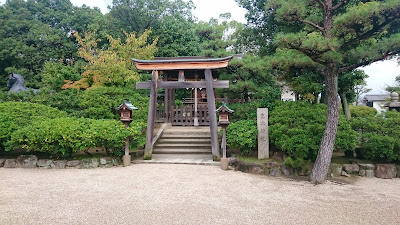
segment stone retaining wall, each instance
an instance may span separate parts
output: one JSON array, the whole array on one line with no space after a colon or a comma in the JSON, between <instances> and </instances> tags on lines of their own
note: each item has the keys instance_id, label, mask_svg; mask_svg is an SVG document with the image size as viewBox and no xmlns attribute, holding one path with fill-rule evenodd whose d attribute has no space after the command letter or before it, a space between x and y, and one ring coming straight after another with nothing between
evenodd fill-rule
<instances>
[{"instance_id":1,"label":"stone retaining wall","mask_svg":"<svg viewBox=\"0 0 400 225\"><path fill-rule=\"evenodd\" d=\"M333 177L338 177L343 176L348 177L352 176L371 177L383 178L384 179L400 178L400 165L392 164L366 164L362 163L344 164L336 164L332 163L329 171L328 176ZM267 162L262 164L254 163L244 162L232 156L229 160L229 165L232 169L243 172L248 173L267 175L276 176L308 176L311 172L311 168L309 168L304 171L297 171L292 168L286 167L283 163L273 162Z\"/></svg>"},{"instance_id":2,"label":"stone retaining wall","mask_svg":"<svg viewBox=\"0 0 400 225\"><path fill-rule=\"evenodd\" d=\"M95 168L99 167L103 168L107 168L116 166L120 166L122 163L120 158L116 157L89 158L80 160L59 160L43 159L39 159L34 155L21 155L14 159L0 159L0 167L9 168L30 168L53 169L63 169L74 168L78 169Z\"/></svg>"}]
</instances>

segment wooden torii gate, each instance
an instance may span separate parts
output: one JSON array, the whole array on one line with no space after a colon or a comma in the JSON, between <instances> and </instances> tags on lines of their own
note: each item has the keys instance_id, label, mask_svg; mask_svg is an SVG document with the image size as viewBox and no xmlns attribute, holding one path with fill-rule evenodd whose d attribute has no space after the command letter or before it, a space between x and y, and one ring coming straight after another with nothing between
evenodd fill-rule
<instances>
[{"instance_id":1,"label":"wooden torii gate","mask_svg":"<svg viewBox=\"0 0 400 225\"><path fill-rule=\"evenodd\" d=\"M178 88L205 88L206 90L210 124L211 140L212 152L214 160L218 160L220 158L220 154L218 144L218 139L217 120L215 112L215 101L214 88L229 88L229 81L215 81L210 70L227 67L229 62L232 58L232 56L229 57L221 58L187 57L165 58L156 58L153 60L144 60L132 59L139 70L152 71L152 80L147 82L136 82L136 89L150 89L150 95L148 115L147 125L146 140L144 159L151 159L152 155L154 128L156 116L157 89L166 89L166 90ZM184 71L204 71L205 81L186 81L185 78ZM178 81L159 80L159 71L179 71ZM169 99L167 97L168 91L165 91L165 99Z\"/></svg>"}]
</instances>

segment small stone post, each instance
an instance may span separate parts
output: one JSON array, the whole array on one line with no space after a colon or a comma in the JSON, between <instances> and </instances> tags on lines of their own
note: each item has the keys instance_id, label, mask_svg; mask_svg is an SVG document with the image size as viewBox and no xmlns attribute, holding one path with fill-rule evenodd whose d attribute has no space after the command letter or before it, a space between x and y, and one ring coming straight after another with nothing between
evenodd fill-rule
<instances>
[{"instance_id":1,"label":"small stone post","mask_svg":"<svg viewBox=\"0 0 400 225\"><path fill-rule=\"evenodd\" d=\"M266 108L258 108L257 111L257 117L258 137L258 159L262 159L269 158L269 146L268 125L268 109Z\"/></svg>"}]
</instances>

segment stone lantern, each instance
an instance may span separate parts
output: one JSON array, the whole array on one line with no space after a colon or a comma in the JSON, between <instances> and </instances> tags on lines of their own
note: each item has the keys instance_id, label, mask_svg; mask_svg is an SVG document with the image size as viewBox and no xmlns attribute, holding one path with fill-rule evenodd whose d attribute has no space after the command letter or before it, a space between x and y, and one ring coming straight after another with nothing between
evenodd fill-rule
<instances>
[{"instance_id":1,"label":"stone lantern","mask_svg":"<svg viewBox=\"0 0 400 225\"><path fill-rule=\"evenodd\" d=\"M393 92L390 94L391 98L391 102L385 105L388 107L389 111L394 110L398 111L399 113L400 111L400 102L398 101L399 99L399 94L397 92Z\"/></svg>"},{"instance_id":2,"label":"stone lantern","mask_svg":"<svg viewBox=\"0 0 400 225\"><path fill-rule=\"evenodd\" d=\"M227 107L226 103L223 102L221 106L214 112L219 113L219 118L218 125L220 125L222 127L223 131L222 143L221 145L223 156L221 159L221 169L223 170L227 170L228 168L228 160L226 157L226 127L230 124L229 119L229 115L230 113L234 113L234 110L232 110Z\"/></svg>"},{"instance_id":3,"label":"stone lantern","mask_svg":"<svg viewBox=\"0 0 400 225\"><path fill-rule=\"evenodd\" d=\"M125 126L125 128L128 128L129 125L132 121L132 111L139 109L134 106L128 101L123 101L123 102L120 106L115 109L118 111L120 111L121 115L121 122L123 122ZM125 166L129 166L131 163L131 157L129 154L129 137L127 137L125 141L125 153L123 157L123 165Z\"/></svg>"},{"instance_id":4,"label":"stone lantern","mask_svg":"<svg viewBox=\"0 0 400 225\"><path fill-rule=\"evenodd\" d=\"M132 111L135 110L139 109L134 106L128 101L123 101L123 104L116 108L117 111L120 111L121 115L121 121L125 124L126 128L132 121Z\"/></svg>"}]
</instances>

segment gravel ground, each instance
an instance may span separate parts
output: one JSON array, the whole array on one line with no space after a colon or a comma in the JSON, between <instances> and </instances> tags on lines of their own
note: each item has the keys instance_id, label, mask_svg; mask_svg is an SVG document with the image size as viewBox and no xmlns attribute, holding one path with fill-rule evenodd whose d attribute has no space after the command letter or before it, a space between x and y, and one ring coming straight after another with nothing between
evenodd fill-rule
<instances>
[{"instance_id":1,"label":"gravel ground","mask_svg":"<svg viewBox=\"0 0 400 225\"><path fill-rule=\"evenodd\" d=\"M355 180L353 184L343 184L331 182L321 185L315 186L305 181L295 181L289 179L255 175L231 171L223 171L213 166L175 165L162 165L141 164L128 167L104 168L84 170L76 169L59 170L31 169L10 169L0 168L0 224L400 224L400 179L385 180L373 178L369 179L363 178Z\"/></svg>"}]
</instances>

